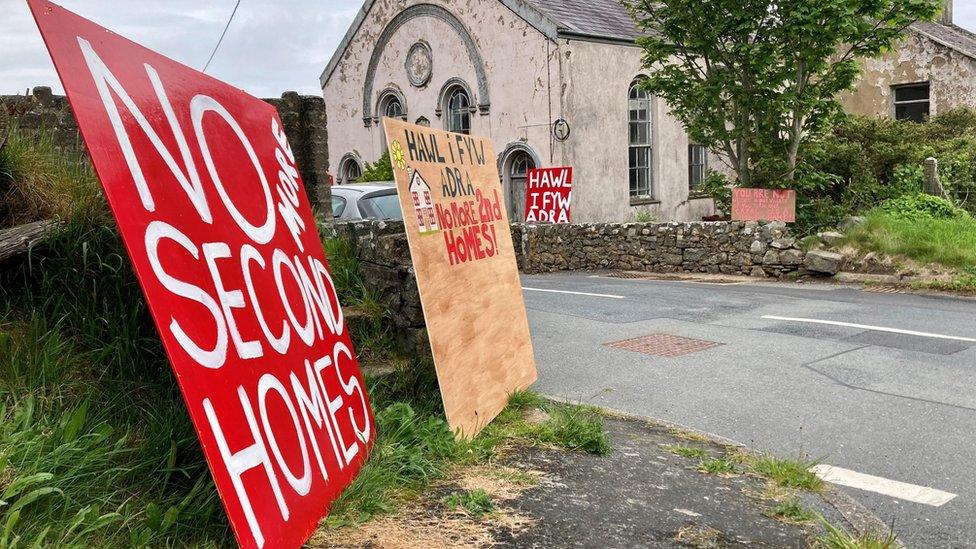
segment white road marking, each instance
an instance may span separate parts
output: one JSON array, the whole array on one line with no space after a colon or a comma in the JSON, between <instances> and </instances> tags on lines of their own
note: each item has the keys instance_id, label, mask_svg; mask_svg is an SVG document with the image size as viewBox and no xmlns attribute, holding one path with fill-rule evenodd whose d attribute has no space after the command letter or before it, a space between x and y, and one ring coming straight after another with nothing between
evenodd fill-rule
<instances>
[{"instance_id":1,"label":"white road marking","mask_svg":"<svg viewBox=\"0 0 976 549\"><path fill-rule=\"evenodd\" d=\"M533 288L523 287L522 289L526 291L530 291L550 293L566 294L575 295L606 298L617 299L624 299L624 296L602 294L579 292Z\"/></svg>"},{"instance_id":2,"label":"white road marking","mask_svg":"<svg viewBox=\"0 0 976 549\"><path fill-rule=\"evenodd\" d=\"M820 464L809 469L824 481L835 484L877 493L899 499L936 507L940 507L957 497L958 495L939 490L878 477L824 464Z\"/></svg>"},{"instance_id":3,"label":"white road marking","mask_svg":"<svg viewBox=\"0 0 976 549\"><path fill-rule=\"evenodd\" d=\"M963 337L939 334L892 328L833 321L813 319L772 316L767 315L762 317L763 319L785 321L829 325L856 328L865 330L900 334L931 338L960 341L976 343L976 339Z\"/></svg>"}]
</instances>

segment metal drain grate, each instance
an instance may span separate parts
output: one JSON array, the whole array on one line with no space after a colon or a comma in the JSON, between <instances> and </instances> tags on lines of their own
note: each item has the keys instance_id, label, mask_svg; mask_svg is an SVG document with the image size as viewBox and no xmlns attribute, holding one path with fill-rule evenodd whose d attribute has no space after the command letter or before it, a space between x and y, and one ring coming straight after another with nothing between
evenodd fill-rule
<instances>
[{"instance_id":1,"label":"metal drain grate","mask_svg":"<svg viewBox=\"0 0 976 549\"><path fill-rule=\"evenodd\" d=\"M688 338L666 334L651 334L646 336L604 344L609 347L660 357L669 358L684 356L723 345L722 343Z\"/></svg>"},{"instance_id":2,"label":"metal drain grate","mask_svg":"<svg viewBox=\"0 0 976 549\"><path fill-rule=\"evenodd\" d=\"M719 276L699 275L692 273L676 273L672 274L647 272L641 271L613 271L602 275L610 278L644 280L669 280L696 283L709 284L742 284L742 280L723 278Z\"/></svg>"},{"instance_id":3,"label":"metal drain grate","mask_svg":"<svg viewBox=\"0 0 976 549\"><path fill-rule=\"evenodd\" d=\"M903 294L907 292L904 289L898 286L875 286L865 286L863 291L874 293L897 294Z\"/></svg>"}]
</instances>

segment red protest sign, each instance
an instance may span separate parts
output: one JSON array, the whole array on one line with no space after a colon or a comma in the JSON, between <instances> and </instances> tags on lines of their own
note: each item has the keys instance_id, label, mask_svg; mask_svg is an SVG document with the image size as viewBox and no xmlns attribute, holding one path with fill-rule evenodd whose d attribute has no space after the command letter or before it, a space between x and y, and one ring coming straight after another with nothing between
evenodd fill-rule
<instances>
[{"instance_id":1,"label":"red protest sign","mask_svg":"<svg viewBox=\"0 0 976 549\"><path fill-rule=\"evenodd\" d=\"M374 440L375 429L362 378L311 210L275 108L226 84L163 57L45 0L28 0L55 63L177 379L237 539L245 547L298 547L306 540L331 503L357 474Z\"/></svg>"},{"instance_id":2,"label":"red protest sign","mask_svg":"<svg viewBox=\"0 0 976 549\"><path fill-rule=\"evenodd\" d=\"M569 223L571 218L571 198L573 178L573 167L558 167L556 168L532 169L528 171L526 183L526 222Z\"/></svg>"},{"instance_id":3,"label":"red protest sign","mask_svg":"<svg viewBox=\"0 0 976 549\"><path fill-rule=\"evenodd\" d=\"M796 218L796 192L792 190L784 190L741 188L734 188L732 196L732 219L738 221L772 221L795 222Z\"/></svg>"}]
</instances>

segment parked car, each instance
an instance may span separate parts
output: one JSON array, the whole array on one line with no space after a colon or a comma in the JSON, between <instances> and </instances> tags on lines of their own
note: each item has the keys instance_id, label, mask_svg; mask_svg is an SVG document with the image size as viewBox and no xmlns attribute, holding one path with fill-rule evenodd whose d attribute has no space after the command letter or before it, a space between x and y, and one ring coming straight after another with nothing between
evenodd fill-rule
<instances>
[{"instance_id":1,"label":"parked car","mask_svg":"<svg viewBox=\"0 0 976 549\"><path fill-rule=\"evenodd\" d=\"M368 183L331 186L333 217L338 220L372 219L393 220L402 220L402 214L394 182Z\"/></svg>"}]
</instances>

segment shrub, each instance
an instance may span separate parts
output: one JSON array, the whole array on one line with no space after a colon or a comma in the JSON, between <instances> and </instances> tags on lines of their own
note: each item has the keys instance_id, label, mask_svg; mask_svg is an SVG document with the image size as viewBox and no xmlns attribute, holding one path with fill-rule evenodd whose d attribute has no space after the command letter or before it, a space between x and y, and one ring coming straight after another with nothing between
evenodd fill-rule
<instances>
[{"instance_id":1,"label":"shrub","mask_svg":"<svg viewBox=\"0 0 976 549\"><path fill-rule=\"evenodd\" d=\"M371 164L367 163L363 173L357 182L380 182L393 181L394 179L392 164L389 152L387 151L374 163Z\"/></svg>"},{"instance_id":2,"label":"shrub","mask_svg":"<svg viewBox=\"0 0 976 549\"><path fill-rule=\"evenodd\" d=\"M798 225L802 232L811 232L835 225L845 216L863 213L885 201L922 192L924 160L929 157L938 158L940 179L954 201L970 211L976 211L976 111L959 109L941 114L922 124L883 118L851 116L845 117L823 138L807 143L794 185L798 192Z\"/></svg>"},{"instance_id":3,"label":"shrub","mask_svg":"<svg viewBox=\"0 0 976 549\"><path fill-rule=\"evenodd\" d=\"M921 193L907 194L897 198L887 200L879 206L878 210L896 218L913 220L926 219L951 219L968 214L956 207L950 200Z\"/></svg>"}]
</instances>

